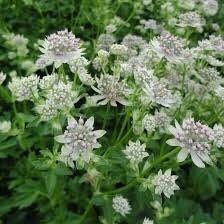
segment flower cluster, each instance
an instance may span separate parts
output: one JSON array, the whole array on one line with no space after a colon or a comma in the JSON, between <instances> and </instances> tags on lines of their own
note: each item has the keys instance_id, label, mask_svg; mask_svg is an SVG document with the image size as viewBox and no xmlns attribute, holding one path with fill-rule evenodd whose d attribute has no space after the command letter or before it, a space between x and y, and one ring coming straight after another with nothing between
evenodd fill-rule
<instances>
[{"instance_id":1,"label":"flower cluster","mask_svg":"<svg viewBox=\"0 0 224 224\"><path fill-rule=\"evenodd\" d=\"M153 183L155 187L155 193L158 194L164 193L165 196L169 198L170 198L171 195L173 195L175 190L179 190L179 187L175 182L178 177L179 176L173 175L171 175L171 169L169 169L164 172L164 175L160 169L158 173L155 177L154 176Z\"/></svg>"},{"instance_id":2,"label":"flower cluster","mask_svg":"<svg viewBox=\"0 0 224 224\"><path fill-rule=\"evenodd\" d=\"M167 143L168 144L172 146L177 146L181 147L181 151L178 154L177 159L180 163L181 162L185 160L190 153L192 160L196 166L201 167L205 167L205 164L203 162L209 163L212 161L209 157L210 143L213 139L213 134L212 129L211 129L206 125L204 125L199 122L195 122L193 118L187 118L183 120L182 125L180 125L176 120L175 123L175 127L173 126L169 126L169 130L171 134L173 134L175 138L173 139L168 140Z\"/></svg>"},{"instance_id":3,"label":"flower cluster","mask_svg":"<svg viewBox=\"0 0 224 224\"><path fill-rule=\"evenodd\" d=\"M72 117L68 117L68 125L63 135L56 136L55 139L56 141L64 144L61 150L61 155L60 153L59 160L60 160L71 167L75 167L73 162L79 159L80 159L88 163L91 157L92 150L95 148L100 148L101 146L97 141L97 139L103 136L106 132L107 131L101 130L94 131L93 129L94 119L95 118L91 117L85 121L81 118L77 121Z\"/></svg>"},{"instance_id":4,"label":"flower cluster","mask_svg":"<svg viewBox=\"0 0 224 224\"><path fill-rule=\"evenodd\" d=\"M131 163L137 164L141 162L142 162L143 159L149 155L145 150L146 146L145 144L141 144L140 141L136 141L136 142L129 141L128 145L127 145L125 150L123 150L124 153L127 159L130 160Z\"/></svg>"},{"instance_id":5,"label":"flower cluster","mask_svg":"<svg viewBox=\"0 0 224 224\"><path fill-rule=\"evenodd\" d=\"M56 67L59 67L61 64L66 63L80 57L82 54L83 49L80 48L80 41L75 36L72 32L70 32L66 29L67 30L59 31L48 36L40 43L40 50L42 53L39 60L41 59L42 60L48 64L54 63Z\"/></svg>"},{"instance_id":6,"label":"flower cluster","mask_svg":"<svg viewBox=\"0 0 224 224\"><path fill-rule=\"evenodd\" d=\"M98 101L100 101L99 104L102 105L109 103L113 106L117 106L117 102L121 103L119 104L127 105L128 103L126 99L126 97L129 93L129 91L127 85L124 80L120 81L119 82L120 78L119 77L107 74L105 75L101 75L100 79L96 77L96 79L97 87L93 86L92 85L93 90L97 92L99 95L93 97Z\"/></svg>"},{"instance_id":7,"label":"flower cluster","mask_svg":"<svg viewBox=\"0 0 224 224\"><path fill-rule=\"evenodd\" d=\"M125 216L129 214L131 210L131 208L127 199L120 195L118 195L113 198L113 202L112 204L113 208L115 211L123 216Z\"/></svg>"}]
</instances>

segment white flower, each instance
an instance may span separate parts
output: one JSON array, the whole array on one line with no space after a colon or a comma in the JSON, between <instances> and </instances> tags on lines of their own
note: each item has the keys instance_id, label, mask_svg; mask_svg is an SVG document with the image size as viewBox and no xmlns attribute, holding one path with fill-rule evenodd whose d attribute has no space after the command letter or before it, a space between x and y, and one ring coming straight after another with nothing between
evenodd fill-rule
<instances>
[{"instance_id":1,"label":"white flower","mask_svg":"<svg viewBox=\"0 0 224 224\"><path fill-rule=\"evenodd\" d=\"M220 86L219 84L214 90L216 96L220 97L223 101L224 99L224 87Z\"/></svg>"},{"instance_id":2,"label":"white flower","mask_svg":"<svg viewBox=\"0 0 224 224\"><path fill-rule=\"evenodd\" d=\"M146 114L143 119L142 122L143 128L149 132L149 133L154 131L156 127L156 121L154 116L150 114Z\"/></svg>"},{"instance_id":3,"label":"white flower","mask_svg":"<svg viewBox=\"0 0 224 224\"><path fill-rule=\"evenodd\" d=\"M54 101L50 100L47 99L44 103L40 104L37 105L35 109L36 109L36 111L40 114L41 120L46 121L48 121L55 117L56 117L57 113L58 113L57 106Z\"/></svg>"},{"instance_id":4,"label":"white flower","mask_svg":"<svg viewBox=\"0 0 224 224\"><path fill-rule=\"evenodd\" d=\"M128 49L125 45L119 44L113 44L112 46L111 44L110 51L111 53L115 55L122 56L126 54Z\"/></svg>"},{"instance_id":5,"label":"white flower","mask_svg":"<svg viewBox=\"0 0 224 224\"><path fill-rule=\"evenodd\" d=\"M128 105L128 103L126 99L125 98L129 93L129 91L126 84L124 80L120 81L119 82L119 77L107 74L105 75L101 75L101 76L99 80L96 76L97 88L93 86L92 85L93 90L97 92L100 95L94 96L99 102L100 105L105 105L109 102L112 106L117 106L117 102L124 105Z\"/></svg>"},{"instance_id":6,"label":"white flower","mask_svg":"<svg viewBox=\"0 0 224 224\"><path fill-rule=\"evenodd\" d=\"M169 130L171 134L173 134L175 138L167 140L167 144L171 145L172 146L180 146L181 150L178 154L177 158L178 162L184 161L187 157L189 153L193 162L196 166L203 168L206 166L203 162L210 163L211 159L209 157L210 143L213 139L213 134L212 130L208 126L204 125L199 122L195 122L193 118L186 118L188 119L184 119L181 126L179 124L176 120L175 123L175 127L173 126L169 126L168 129Z\"/></svg>"},{"instance_id":7,"label":"white flower","mask_svg":"<svg viewBox=\"0 0 224 224\"><path fill-rule=\"evenodd\" d=\"M41 80L40 78L39 87L44 90L48 90L52 88L52 86L58 82L59 78L58 79L58 74L54 73L55 74L44 76Z\"/></svg>"},{"instance_id":8,"label":"white flower","mask_svg":"<svg viewBox=\"0 0 224 224\"><path fill-rule=\"evenodd\" d=\"M39 77L37 75L33 74L27 77L15 77L11 80L13 81L9 83L9 88L14 96L15 96L17 101L31 100L33 96L35 96L38 90Z\"/></svg>"},{"instance_id":9,"label":"white flower","mask_svg":"<svg viewBox=\"0 0 224 224\"><path fill-rule=\"evenodd\" d=\"M127 145L125 150L123 150L123 152L126 156L127 159L130 160L131 163L137 164L141 162L142 162L143 159L149 155L145 150L146 146L145 144L141 144L139 140L138 140L135 142L129 141L128 145Z\"/></svg>"},{"instance_id":10,"label":"white flower","mask_svg":"<svg viewBox=\"0 0 224 224\"><path fill-rule=\"evenodd\" d=\"M1 122L0 120L0 133L8 133L10 131L11 127L11 122L9 121L3 121Z\"/></svg>"},{"instance_id":11,"label":"white flower","mask_svg":"<svg viewBox=\"0 0 224 224\"><path fill-rule=\"evenodd\" d=\"M153 224L154 223L153 220L148 219L150 218L144 218L143 223L141 224Z\"/></svg>"},{"instance_id":12,"label":"white flower","mask_svg":"<svg viewBox=\"0 0 224 224\"><path fill-rule=\"evenodd\" d=\"M215 0L202 0L198 1L201 3L201 6L205 14L205 15L212 16L216 14L218 10L218 2Z\"/></svg>"},{"instance_id":13,"label":"white flower","mask_svg":"<svg viewBox=\"0 0 224 224\"><path fill-rule=\"evenodd\" d=\"M61 109L67 109L65 108L71 109L78 100L78 93L72 90L72 83L69 83L65 84L64 82L60 81L58 83L54 84L45 97L55 103L56 108Z\"/></svg>"},{"instance_id":14,"label":"white flower","mask_svg":"<svg viewBox=\"0 0 224 224\"><path fill-rule=\"evenodd\" d=\"M2 72L0 72L0 85L4 82L6 78L6 74L5 74Z\"/></svg>"},{"instance_id":15,"label":"white flower","mask_svg":"<svg viewBox=\"0 0 224 224\"><path fill-rule=\"evenodd\" d=\"M50 62L55 64L55 67L59 67L60 65L64 63L68 63L70 61L80 57L82 54L83 49L80 48L80 41L75 36L72 32L68 32L68 30L66 29L62 31L59 31L48 36L41 43L40 50L43 54L39 57L48 64Z\"/></svg>"},{"instance_id":16,"label":"white flower","mask_svg":"<svg viewBox=\"0 0 224 224\"><path fill-rule=\"evenodd\" d=\"M113 200L112 206L114 210L118 213L119 213L123 216L125 216L130 213L131 209L131 208L127 199L120 195L118 195L114 197Z\"/></svg>"},{"instance_id":17,"label":"white flower","mask_svg":"<svg viewBox=\"0 0 224 224\"><path fill-rule=\"evenodd\" d=\"M205 60L211 65L216 67L220 67L224 66L224 62L221 61L212 56L208 55L206 55Z\"/></svg>"},{"instance_id":18,"label":"white flower","mask_svg":"<svg viewBox=\"0 0 224 224\"><path fill-rule=\"evenodd\" d=\"M135 82L140 85L143 85L146 81L146 83L150 83L154 78L153 73L155 72L152 70L150 70L145 67L140 67L140 66L136 68L135 68L133 72L134 72L134 74Z\"/></svg>"},{"instance_id":19,"label":"white flower","mask_svg":"<svg viewBox=\"0 0 224 224\"><path fill-rule=\"evenodd\" d=\"M213 128L214 138L214 143L217 147L221 147L224 148L224 129L222 125L220 124L215 124Z\"/></svg>"},{"instance_id":20,"label":"white flower","mask_svg":"<svg viewBox=\"0 0 224 224\"><path fill-rule=\"evenodd\" d=\"M183 62L186 56L186 52L184 48L184 44L183 41L175 36L172 35L168 32L162 32L162 34L158 37L154 38L151 42L151 47L154 52L161 58L164 57L169 61L172 63L178 63Z\"/></svg>"},{"instance_id":21,"label":"white flower","mask_svg":"<svg viewBox=\"0 0 224 224\"><path fill-rule=\"evenodd\" d=\"M103 136L106 132L107 131L102 130L98 130L94 131L93 128L94 121L94 117L90 117L85 123L81 117L77 122L73 117L69 117L68 120L68 125L66 128L66 130L63 135L56 136L55 139L56 141L64 144L62 147L60 157L59 159L71 167L74 167L73 161L75 161L79 159L89 162L93 148L100 148L101 146L97 141L97 139Z\"/></svg>"},{"instance_id":22,"label":"white flower","mask_svg":"<svg viewBox=\"0 0 224 224\"><path fill-rule=\"evenodd\" d=\"M198 13L194 11L189 11L191 12L187 12L179 15L178 21L177 25L181 27L191 27L195 28L199 31L202 31L202 27L204 24L204 22L201 17Z\"/></svg>"},{"instance_id":23,"label":"white flower","mask_svg":"<svg viewBox=\"0 0 224 224\"><path fill-rule=\"evenodd\" d=\"M171 107L175 105L178 101L179 100L177 95L173 95L171 91L167 89L166 84L160 80L156 79L154 79L154 80L148 83L145 83L144 87L143 85L143 89L145 97L142 99L151 102L159 104L165 107Z\"/></svg>"},{"instance_id":24,"label":"white flower","mask_svg":"<svg viewBox=\"0 0 224 224\"><path fill-rule=\"evenodd\" d=\"M169 198L170 198L171 195L173 195L175 190L179 190L179 187L175 182L178 177L179 176L173 175L171 175L171 169L167 169L163 175L161 170L159 170L158 174L154 177L153 182L153 183L155 187L155 192L156 194L160 194L164 193L165 196Z\"/></svg>"}]
</instances>

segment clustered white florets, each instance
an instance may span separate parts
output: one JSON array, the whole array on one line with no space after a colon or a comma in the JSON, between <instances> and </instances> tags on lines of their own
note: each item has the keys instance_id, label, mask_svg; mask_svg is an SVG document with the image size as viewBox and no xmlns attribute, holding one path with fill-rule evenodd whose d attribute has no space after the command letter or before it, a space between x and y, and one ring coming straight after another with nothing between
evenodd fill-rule
<instances>
[{"instance_id":1,"label":"clustered white florets","mask_svg":"<svg viewBox=\"0 0 224 224\"><path fill-rule=\"evenodd\" d=\"M175 138L167 141L168 144L174 146L180 146L182 150L178 153L177 160L180 162L184 161L187 157L190 153L192 160L196 166L201 167L205 167L205 164L202 162L211 163L211 160L209 156L210 150L211 145L210 144L213 139L213 133L211 128L210 128L206 125L204 125L199 122L195 122L193 118L188 118L183 120L181 127L176 120L175 123L175 128L174 126L170 126L168 127L169 131L173 134Z\"/></svg>"},{"instance_id":2,"label":"clustered white florets","mask_svg":"<svg viewBox=\"0 0 224 224\"><path fill-rule=\"evenodd\" d=\"M127 199L120 195L118 195L114 197L113 200L112 206L115 211L123 216L125 216L129 214L131 210L131 208Z\"/></svg>"},{"instance_id":3,"label":"clustered white florets","mask_svg":"<svg viewBox=\"0 0 224 224\"><path fill-rule=\"evenodd\" d=\"M100 105L104 105L108 103L109 103L113 106L117 106L117 102L124 105L128 105L128 101L127 101L126 97L129 93L129 91L127 85L124 80L120 81L119 82L120 77L107 74L105 75L101 75L100 79L96 77L96 79L97 87L93 86L92 85L93 90L97 92L99 95L93 97L99 102Z\"/></svg>"},{"instance_id":4,"label":"clustered white florets","mask_svg":"<svg viewBox=\"0 0 224 224\"><path fill-rule=\"evenodd\" d=\"M78 160L79 159L84 161L87 162L90 160L92 151L94 148L100 148L101 146L97 141L97 139L103 136L106 132L107 131L102 130L98 130L94 131L93 129L94 119L95 118L91 117L84 122L84 121L81 117L77 122L73 117L69 117L68 120L68 124L65 131L63 135L56 136L55 139L57 141L64 144L62 147L60 157L59 155L59 160L60 160L69 166L73 168L74 166L74 161Z\"/></svg>"},{"instance_id":5,"label":"clustered white florets","mask_svg":"<svg viewBox=\"0 0 224 224\"><path fill-rule=\"evenodd\" d=\"M153 183L155 187L155 192L156 194L160 194L164 193L165 196L169 198L170 198L171 195L173 195L175 190L179 190L179 187L175 182L178 177L179 176L173 175L171 175L171 169L167 169L164 174L163 174L161 170L159 170L158 174L154 177L153 182Z\"/></svg>"},{"instance_id":6,"label":"clustered white florets","mask_svg":"<svg viewBox=\"0 0 224 224\"><path fill-rule=\"evenodd\" d=\"M184 62L185 56L186 56L186 52L184 48L184 42L180 39L177 37L172 35L168 32L164 32L158 37L154 38L151 42L151 47L154 52L160 57L165 57L169 62L173 63L177 63Z\"/></svg>"},{"instance_id":7,"label":"clustered white florets","mask_svg":"<svg viewBox=\"0 0 224 224\"><path fill-rule=\"evenodd\" d=\"M36 75L34 74L27 77L14 77L10 83L9 84L9 88L17 101L32 100L35 96L38 90L39 77Z\"/></svg>"},{"instance_id":8,"label":"clustered white florets","mask_svg":"<svg viewBox=\"0 0 224 224\"><path fill-rule=\"evenodd\" d=\"M42 53L39 60L43 61L42 64L49 64L54 63L55 67L59 67L61 64L66 63L80 57L82 54L83 49L81 48L80 47L80 42L78 38L76 38L74 34L66 29L66 30L56 32L46 37L46 39L41 42L40 46L40 50ZM40 61L37 63L40 64Z\"/></svg>"},{"instance_id":9,"label":"clustered white florets","mask_svg":"<svg viewBox=\"0 0 224 224\"><path fill-rule=\"evenodd\" d=\"M218 147L223 148L224 146L224 129L222 125L220 124L215 124L213 128L214 140L214 144Z\"/></svg>"},{"instance_id":10,"label":"clustered white florets","mask_svg":"<svg viewBox=\"0 0 224 224\"><path fill-rule=\"evenodd\" d=\"M135 164L137 164L143 161L143 159L149 155L146 151L146 146L145 144L141 144L139 140L138 140L135 142L129 141L128 145L127 145L125 150L123 150L123 152L128 160L132 163Z\"/></svg>"}]
</instances>

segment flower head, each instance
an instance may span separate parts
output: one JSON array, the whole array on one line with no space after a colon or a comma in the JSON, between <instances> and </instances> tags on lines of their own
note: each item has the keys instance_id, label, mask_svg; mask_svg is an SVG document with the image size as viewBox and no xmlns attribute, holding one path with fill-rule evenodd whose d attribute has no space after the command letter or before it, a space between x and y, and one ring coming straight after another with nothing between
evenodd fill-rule
<instances>
[{"instance_id":1,"label":"flower head","mask_svg":"<svg viewBox=\"0 0 224 224\"><path fill-rule=\"evenodd\" d=\"M48 62L55 63L55 66L58 67L62 64L64 63L68 63L70 61L80 57L82 55L82 51L83 51L80 47L80 41L75 36L72 32L68 32L67 28L65 30L54 33L46 37L46 39L42 41L40 48L40 50L43 54L39 57L43 59L43 61Z\"/></svg>"},{"instance_id":2,"label":"flower head","mask_svg":"<svg viewBox=\"0 0 224 224\"><path fill-rule=\"evenodd\" d=\"M158 194L164 193L165 196L169 198L170 198L171 195L173 195L175 190L179 190L179 187L175 182L178 177L179 176L173 175L171 175L171 169L167 169L164 174L163 174L161 170L159 170L158 174L154 177L153 182L153 183L155 187L155 193Z\"/></svg>"},{"instance_id":3,"label":"flower head","mask_svg":"<svg viewBox=\"0 0 224 224\"><path fill-rule=\"evenodd\" d=\"M141 144L139 140L135 142L129 141L128 145L127 145L125 150L123 150L124 154L125 154L127 159L131 161L130 162L138 164L138 163L142 162L143 159L149 155L146 151L146 149L145 151L146 146L145 144Z\"/></svg>"},{"instance_id":4,"label":"flower head","mask_svg":"<svg viewBox=\"0 0 224 224\"><path fill-rule=\"evenodd\" d=\"M98 130L94 131L93 129L94 119L95 118L91 117L85 122L81 117L77 122L72 116L68 120L68 125L63 135L56 136L55 139L57 141L64 144L61 150L60 158L59 159L71 167L74 167L73 161L75 161L79 159L89 162L91 154L93 149L101 147L101 146L97 141L97 139L103 136L106 132L107 131L102 130Z\"/></svg>"},{"instance_id":5,"label":"flower head","mask_svg":"<svg viewBox=\"0 0 224 224\"><path fill-rule=\"evenodd\" d=\"M224 145L224 129L222 125L220 124L215 124L213 128L214 140L214 144L218 147L222 147L223 149Z\"/></svg>"},{"instance_id":6,"label":"flower head","mask_svg":"<svg viewBox=\"0 0 224 224\"><path fill-rule=\"evenodd\" d=\"M114 197L113 200L112 206L114 210L118 213L119 213L123 216L125 216L130 213L131 209L131 208L127 199L120 195L118 195Z\"/></svg>"},{"instance_id":7,"label":"flower head","mask_svg":"<svg viewBox=\"0 0 224 224\"><path fill-rule=\"evenodd\" d=\"M151 41L151 47L154 52L160 57L164 57L169 61L173 63L178 63L184 60L186 56L186 52L184 48L184 44L182 40L177 37L172 35L168 32L162 32L160 36L155 38Z\"/></svg>"},{"instance_id":8,"label":"flower head","mask_svg":"<svg viewBox=\"0 0 224 224\"><path fill-rule=\"evenodd\" d=\"M19 78L20 77L16 77L11 80L13 81L9 83L9 88L15 97L17 101L31 100L33 96L38 90L39 77L37 75L33 74L27 77L23 77Z\"/></svg>"},{"instance_id":9,"label":"flower head","mask_svg":"<svg viewBox=\"0 0 224 224\"><path fill-rule=\"evenodd\" d=\"M93 90L94 90L100 95L96 96L93 96L98 99L100 105L104 105L108 103L109 101L112 106L117 106L117 102L119 102L121 104L126 105L128 104L126 99L125 98L129 93L129 91L126 84L124 80L120 81L119 82L119 77L107 74L105 75L101 75L100 79L99 80L96 76L97 88L93 86L92 85Z\"/></svg>"},{"instance_id":10,"label":"flower head","mask_svg":"<svg viewBox=\"0 0 224 224\"><path fill-rule=\"evenodd\" d=\"M210 163L209 153L210 147L210 142L211 142L213 138L213 134L212 129L211 129L206 125L204 125L199 122L195 122L193 118L188 118L183 120L182 125L179 125L177 121L175 121L175 128L174 126L170 126L168 127L169 131L173 134L175 138L167 141L167 144L174 146L180 146L182 150L178 153L177 160L180 162L184 161L187 157L189 153L195 165L202 168L206 165L202 162Z\"/></svg>"},{"instance_id":11,"label":"flower head","mask_svg":"<svg viewBox=\"0 0 224 224\"><path fill-rule=\"evenodd\" d=\"M178 102L178 95L173 95L171 91L165 87L168 85L162 81L158 79L154 79L154 80L148 83L144 83L146 84L143 86L144 95L143 96L144 101L147 100L145 101L156 103L166 107L170 107L174 105Z\"/></svg>"}]
</instances>

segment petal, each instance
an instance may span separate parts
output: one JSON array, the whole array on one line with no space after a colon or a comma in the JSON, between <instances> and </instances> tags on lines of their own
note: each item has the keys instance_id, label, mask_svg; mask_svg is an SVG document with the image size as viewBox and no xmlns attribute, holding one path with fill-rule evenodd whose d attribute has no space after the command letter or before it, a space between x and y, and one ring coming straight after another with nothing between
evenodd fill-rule
<instances>
[{"instance_id":1,"label":"petal","mask_svg":"<svg viewBox=\"0 0 224 224\"><path fill-rule=\"evenodd\" d=\"M91 128L93 128L94 121L94 117L93 116L88 119L87 120L85 123L85 126Z\"/></svg>"},{"instance_id":2,"label":"petal","mask_svg":"<svg viewBox=\"0 0 224 224\"><path fill-rule=\"evenodd\" d=\"M183 149L180 149L182 150L178 153L177 157L177 161L179 162L183 162L187 157L189 153L187 150Z\"/></svg>"},{"instance_id":3,"label":"petal","mask_svg":"<svg viewBox=\"0 0 224 224\"><path fill-rule=\"evenodd\" d=\"M69 116L68 119L68 124L73 126L77 126L77 122L75 118L71 116Z\"/></svg>"},{"instance_id":4,"label":"petal","mask_svg":"<svg viewBox=\"0 0 224 224\"><path fill-rule=\"evenodd\" d=\"M99 138L101 137L107 132L105 130L98 130L94 131L94 133L98 139Z\"/></svg>"},{"instance_id":5,"label":"petal","mask_svg":"<svg viewBox=\"0 0 224 224\"><path fill-rule=\"evenodd\" d=\"M199 167L202 168L206 167L205 166L205 165L202 161L198 156L197 154L193 152L192 154L191 152L191 157L194 164Z\"/></svg>"},{"instance_id":6,"label":"petal","mask_svg":"<svg viewBox=\"0 0 224 224\"><path fill-rule=\"evenodd\" d=\"M70 140L65 138L64 135L58 135L60 136L56 136L54 137L55 141L56 141L60 143L69 143L70 141Z\"/></svg>"},{"instance_id":7,"label":"petal","mask_svg":"<svg viewBox=\"0 0 224 224\"><path fill-rule=\"evenodd\" d=\"M167 144L171 146L180 146L180 142L178 140L174 139L170 139L166 141Z\"/></svg>"},{"instance_id":8,"label":"petal","mask_svg":"<svg viewBox=\"0 0 224 224\"><path fill-rule=\"evenodd\" d=\"M175 136L176 135L178 131L177 128L173 127L175 126L169 125L167 128L171 134Z\"/></svg>"},{"instance_id":9,"label":"petal","mask_svg":"<svg viewBox=\"0 0 224 224\"><path fill-rule=\"evenodd\" d=\"M171 173L171 169L167 169L164 174L167 175L169 175L170 177Z\"/></svg>"}]
</instances>

